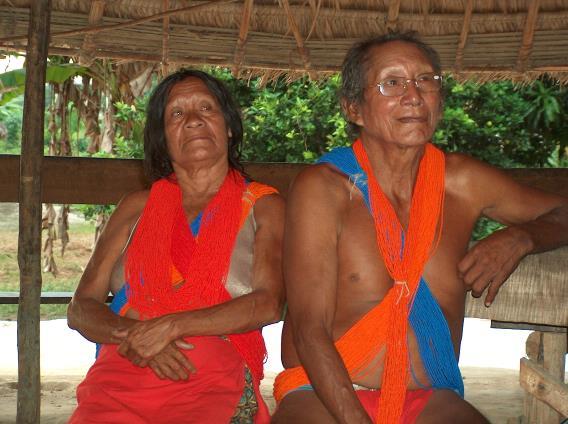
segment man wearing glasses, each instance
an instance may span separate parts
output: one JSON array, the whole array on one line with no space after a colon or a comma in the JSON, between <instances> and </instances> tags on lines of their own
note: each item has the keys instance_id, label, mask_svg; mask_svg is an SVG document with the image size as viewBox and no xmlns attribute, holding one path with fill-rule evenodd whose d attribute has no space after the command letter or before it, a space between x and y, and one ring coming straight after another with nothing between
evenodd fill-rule
<instances>
[{"instance_id":1,"label":"man wearing glasses","mask_svg":"<svg viewBox=\"0 0 568 424\"><path fill-rule=\"evenodd\" d=\"M568 242L568 200L517 184L498 170L465 155L440 151L429 142L442 115L441 72L439 55L411 34L392 34L358 43L348 52L343 66L342 107L357 136L351 147L336 149L320 159L320 163L301 172L288 195L284 255L284 267L288 304L282 347L285 370L275 381L275 397L279 403L273 422L332 423L487 423L486 419L463 399L463 385L457 362L461 337L466 291L480 297L486 290L485 303L489 307L503 283L527 254L555 248ZM468 249L472 229L479 216L487 216L508 226Z\"/></svg>"}]
</instances>

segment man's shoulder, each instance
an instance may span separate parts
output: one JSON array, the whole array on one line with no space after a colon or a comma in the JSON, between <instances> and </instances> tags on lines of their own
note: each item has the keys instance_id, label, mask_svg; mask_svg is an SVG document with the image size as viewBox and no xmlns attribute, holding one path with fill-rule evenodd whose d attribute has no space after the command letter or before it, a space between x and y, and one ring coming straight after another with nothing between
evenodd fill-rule
<instances>
[{"instance_id":1,"label":"man's shoulder","mask_svg":"<svg viewBox=\"0 0 568 424\"><path fill-rule=\"evenodd\" d=\"M461 184L469 184L473 182L482 180L484 178L490 178L502 173L498 168L466 154L455 152L454 153L445 153L446 161L446 178L447 182L455 182Z\"/></svg>"},{"instance_id":2,"label":"man's shoulder","mask_svg":"<svg viewBox=\"0 0 568 424\"><path fill-rule=\"evenodd\" d=\"M319 202L323 200L326 202L337 202L348 196L349 186L349 180L347 175L334 166L328 163L318 163L306 167L297 175L292 184L289 191L289 196L296 199L310 199L311 202Z\"/></svg>"},{"instance_id":3,"label":"man's shoulder","mask_svg":"<svg viewBox=\"0 0 568 424\"><path fill-rule=\"evenodd\" d=\"M310 165L304 168L298 175L293 182L293 186L302 185L306 185L324 189L329 189L333 188L337 185L342 185L345 180L348 180L348 176L334 165L330 163L323 162Z\"/></svg>"}]
</instances>

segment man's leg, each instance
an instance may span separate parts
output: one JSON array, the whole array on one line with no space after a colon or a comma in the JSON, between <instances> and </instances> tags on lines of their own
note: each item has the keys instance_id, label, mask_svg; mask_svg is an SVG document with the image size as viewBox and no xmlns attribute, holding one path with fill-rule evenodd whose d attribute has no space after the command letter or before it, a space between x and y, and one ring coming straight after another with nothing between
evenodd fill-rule
<instances>
[{"instance_id":1,"label":"man's leg","mask_svg":"<svg viewBox=\"0 0 568 424\"><path fill-rule=\"evenodd\" d=\"M416 420L416 424L436 424L441 423L450 424L454 423L459 424L489 424L489 421L469 403L461 398L455 393L449 390L436 390L430 397L428 402Z\"/></svg>"},{"instance_id":2,"label":"man's leg","mask_svg":"<svg viewBox=\"0 0 568 424\"><path fill-rule=\"evenodd\" d=\"M318 423L327 424L336 422L321 402L313 390L297 390L285 396L278 406L276 411L272 418L271 423L276 424L294 424L301 423L320 424Z\"/></svg>"}]
</instances>

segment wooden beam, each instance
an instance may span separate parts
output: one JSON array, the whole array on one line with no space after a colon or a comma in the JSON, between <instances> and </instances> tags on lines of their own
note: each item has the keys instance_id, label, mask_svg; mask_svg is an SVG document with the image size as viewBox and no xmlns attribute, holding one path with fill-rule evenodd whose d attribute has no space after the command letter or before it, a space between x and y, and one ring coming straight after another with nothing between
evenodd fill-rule
<instances>
[{"instance_id":1,"label":"wooden beam","mask_svg":"<svg viewBox=\"0 0 568 424\"><path fill-rule=\"evenodd\" d=\"M44 158L41 174L43 179L42 198L42 203L70 203L115 204L128 192L145 188L146 183L141 160L96 159L90 158L68 158L51 156ZM18 164L18 156L0 156L0 179L17 170ZM0 193L9 193L7 199L0 194L0 198L10 202L17 201L17 192L12 191L18 186L6 181L0 181Z\"/></svg>"},{"instance_id":2,"label":"wooden beam","mask_svg":"<svg viewBox=\"0 0 568 424\"><path fill-rule=\"evenodd\" d=\"M42 199L43 203L67 203L114 204L128 192L145 188L146 184L143 172L141 160L131 159L115 159L68 157L56 157L44 157L42 169L43 184ZM568 168L544 168L542 169L508 169L504 171L518 182L568 197ZM289 184L306 164L272 163L245 163L245 169L254 179L275 186L285 195ZM18 202L18 179L19 155L0 155L0 202Z\"/></svg>"},{"instance_id":3,"label":"wooden beam","mask_svg":"<svg viewBox=\"0 0 568 424\"><path fill-rule=\"evenodd\" d=\"M162 77L166 77L169 73L169 42L170 20L169 16L164 16L163 20L162 49L162 58L161 65ZM162 0L162 7L164 11L169 11L169 0Z\"/></svg>"},{"instance_id":4,"label":"wooden beam","mask_svg":"<svg viewBox=\"0 0 568 424\"><path fill-rule=\"evenodd\" d=\"M387 31L396 31L398 27L398 21L400 6L400 0L391 0L389 4L387 19Z\"/></svg>"},{"instance_id":5,"label":"wooden beam","mask_svg":"<svg viewBox=\"0 0 568 424\"><path fill-rule=\"evenodd\" d=\"M553 326L541 324L534 324L514 322L508 322L492 320L490 326L491 328L500 329L528 330L540 332L549 332L567 334L568 332L568 328L560 326Z\"/></svg>"},{"instance_id":6,"label":"wooden beam","mask_svg":"<svg viewBox=\"0 0 568 424\"><path fill-rule=\"evenodd\" d=\"M40 403L41 397L40 386L40 302L42 278L41 271L41 215L42 211L41 196L41 172L43 152L45 87L50 20L51 0L35 0L30 7L30 23L28 27L28 39L22 131L22 142L19 172L19 220L18 261L20 273L20 300L17 317L18 375L17 414L16 420L18 424L36 423L40 421Z\"/></svg>"},{"instance_id":7,"label":"wooden beam","mask_svg":"<svg viewBox=\"0 0 568 424\"><path fill-rule=\"evenodd\" d=\"M190 12L196 12L214 5L217 5L234 2L238 0L211 0L209 2L175 9L136 19L115 24L102 25L96 26L89 26L74 30L57 32L51 34L51 38L102 32L117 29L135 26L143 23L157 20L178 14ZM27 39L27 36L22 35L0 38L0 43L18 41Z\"/></svg>"},{"instance_id":8,"label":"wooden beam","mask_svg":"<svg viewBox=\"0 0 568 424\"><path fill-rule=\"evenodd\" d=\"M295 39L298 49L298 51L302 60L306 70L310 71L311 66L308 49L305 47L303 38L297 25L288 0L281 0L284 9L286 13L289 25ZM313 78L311 74L309 78Z\"/></svg>"},{"instance_id":9,"label":"wooden beam","mask_svg":"<svg viewBox=\"0 0 568 424\"><path fill-rule=\"evenodd\" d=\"M459 73L462 68L463 64L463 53L466 45L469 32L470 28L471 21L473 8L473 0L468 0L465 7L464 18L457 49L456 52L455 67L455 71Z\"/></svg>"},{"instance_id":10,"label":"wooden beam","mask_svg":"<svg viewBox=\"0 0 568 424\"><path fill-rule=\"evenodd\" d=\"M250 20L252 13L253 8L254 0L244 0L243 6L241 20L237 42L235 49L234 58L234 65L232 69L232 72L235 77L238 77L239 72L240 68L244 55L244 51L247 39L250 24Z\"/></svg>"},{"instance_id":11,"label":"wooden beam","mask_svg":"<svg viewBox=\"0 0 568 424\"><path fill-rule=\"evenodd\" d=\"M532 49L534 35L538 14L540 0L531 0L528 11L523 32L522 42L519 51L516 68L517 72L523 72L526 70L528 62Z\"/></svg>"},{"instance_id":12,"label":"wooden beam","mask_svg":"<svg viewBox=\"0 0 568 424\"><path fill-rule=\"evenodd\" d=\"M68 304L73 296L74 292L42 292L40 300L41 304ZM15 292L0 292L0 304L19 304L19 293ZM104 302L108 303L112 302L113 295L109 294Z\"/></svg>"},{"instance_id":13,"label":"wooden beam","mask_svg":"<svg viewBox=\"0 0 568 424\"><path fill-rule=\"evenodd\" d=\"M291 66L289 62L283 63L267 62L245 66L248 68L256 70L302 72L314 72L330 75L341 71L341 63L331 63L324 65L315 65L310 63L310 69L300 66ZM159 63L162 59L161 54L152 54L96 49L97 57L115 60L152 62ZM513 79L526 77L525 73L516 72L514 69L506 67L484 67L470 66L461 70L460 75L469 75L469 74L494 76L500 74L506 75L502 79ZM232 68L234 64L232 60L199 56L171 56L168 62L183 65L212 65ZM566 64L534 67L529 70L533 73L562 72L568 72L568 58ZM49 47L49 54L67 56L76 56L80 54L80 48ZM26 51L26 45L13 45L0 42L0 49L4 51L21 53ZM346 43L345 50L349 47Z\"/></svg>"},{"instance_id":14,"label":"wooden beam","mask_svg":"<svg viewBox=\"0 0 568 424\"><path fill-rule=\"evenodd\" d=\"M86 34L83 43L80 56L79 57L79 63L84 66L90 66L95 58L93 52L95 45L95 34ZM91 8L89 14L88 22L89 26L95 26L99 25L102 21L104 10L106 0L94 0L91 4Z\"/></svg>"},{"instance_id":15,"label":"wooden beam","mask_svg":"<svg viewBox=\"0 0 568 424\"><path fill-rule=\"evenodd\" d=\"M559 380L548 372L541 366L526 358L522 358L520 362L520 384L527 392L548 405L563 416L568 416L568 385L564 384Z\"/></svg>"}]
</instances>

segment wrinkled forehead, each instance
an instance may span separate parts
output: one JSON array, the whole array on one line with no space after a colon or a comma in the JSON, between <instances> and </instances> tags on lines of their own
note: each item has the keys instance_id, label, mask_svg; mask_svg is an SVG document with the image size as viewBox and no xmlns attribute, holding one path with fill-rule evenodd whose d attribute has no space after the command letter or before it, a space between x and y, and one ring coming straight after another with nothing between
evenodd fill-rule
<instances>
[{"instance_id":1,"label":"wrinkled forehead","mask_svg":"<svg viewBox=\"0 0 568 424\"><path fill-rule=\"evenodd\" d=\"M365 63L366 65L365 70L366 82L372 84L387 76L399 76L413 78L420 74L435 72L434 67L430 60L427 56L419 47L412 43L401 41L391 41L384 44L371 48L367 55Z\"/></svg>"},{"instance_id":2,"label":"wrinkled forehead","mask_svg":"<svg viewBox=\"0 0 568 424\"><path fill-rule=\"evenodd\" d=\"M180 96L184 97L203 96L212 97L215 101L219 101L218 100L214 93L212 93L206 83L199 78L191 76L175 83L171 86L169 91L167 100L169 101L175 98Z\"/></svg>"}]
</instances>

